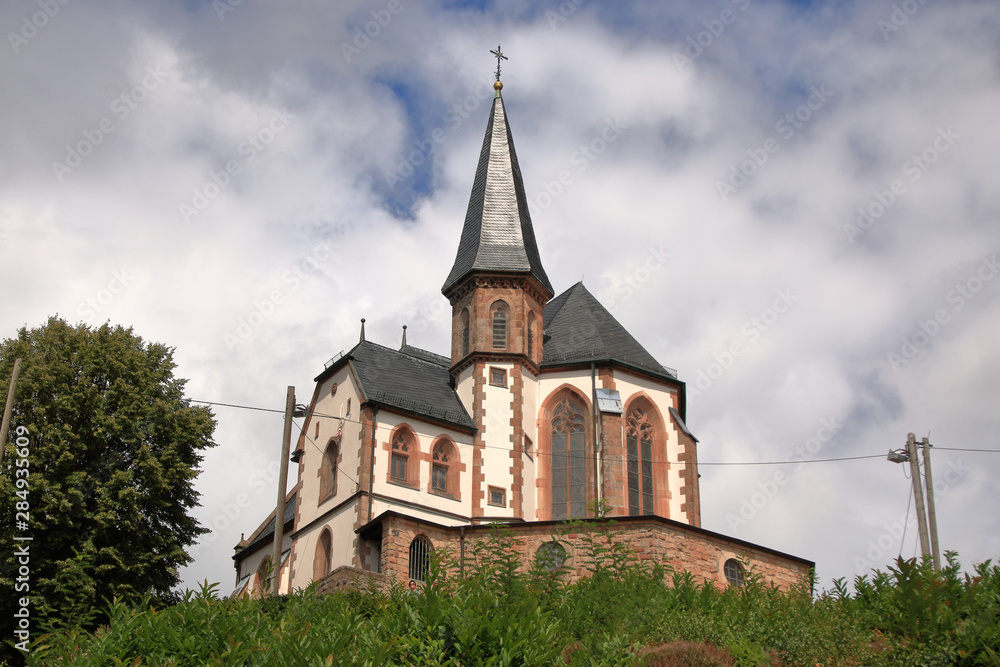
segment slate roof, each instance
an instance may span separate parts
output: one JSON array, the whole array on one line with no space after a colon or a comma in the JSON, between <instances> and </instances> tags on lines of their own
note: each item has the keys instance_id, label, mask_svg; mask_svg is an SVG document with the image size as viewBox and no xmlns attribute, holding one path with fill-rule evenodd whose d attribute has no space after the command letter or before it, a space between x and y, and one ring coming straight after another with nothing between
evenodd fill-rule
<instances>
[{"instance_id":1,"label":"slate roof","mask_svg":"<svg viewBox=\"0 0 1000 667\"><path fill-rule=\"evenodd\" d=\"M501 96L498 91L493 102L455 262L441 292L447 293L473 271L530 273L552 294L553 290L541 263L529 213L521 175Z\"/></svg>"},{"instance_id":2,"label":"slate roof","mask_svg":"<svg viewBox=\"0 0 1000 667\"><path fill-rule=\"evenodd\" d=\"M351 362L357 374L362 393L366 401L443 422L467 430L475 430L474 422L465 409L453 388L449 371L450 358L411 346L396 350L368 341L362 341L338 362L319 377L325 376L347 361Z\"/></svg>"},{"instance_id":3,"label":"slate roof","mask_svg":"<svg viewBox=\"0 0 1000 667\"><path fill-rule=\"evenodd\" d=\"M544 327L542 368L578 363L613 361L640 369L656 376L676 381L676 372L661 365L645 350L584 286L581 281L566 291L549 301L544 310L543 321Z\"/></svg>"}]
</instances>

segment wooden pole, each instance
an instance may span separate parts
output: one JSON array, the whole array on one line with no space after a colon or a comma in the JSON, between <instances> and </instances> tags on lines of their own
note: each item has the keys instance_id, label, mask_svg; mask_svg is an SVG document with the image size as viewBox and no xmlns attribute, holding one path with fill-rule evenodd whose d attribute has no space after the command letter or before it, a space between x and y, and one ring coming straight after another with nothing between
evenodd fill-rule
<instances>
[{"instance_id":1,"label":"wooden pole","mask_svg":"<svg viewBox=\"0 0 1000 667\"><path fill-rule=\"evenodd\" d=\"M272 556L272 570L271 595L279 595L281 560L284 520L288 464L292 423L295 404L295 386L287 386L286 405L281 453L277 500L275 516L274 542Z\"/></svg>"},{"instance_id":2,"label":"wooden pole","mask_svg":"<svg viewBox=\"0 0 1000 667\"><path fill-rule=\"evenodd\" d=\"M911 477L918 521L918 528L922 557L929 558L930 554L927 525L927 519L925 510L916 444L914 433L909 433L907 447L911 469Z\"/></svg>"},{"instance_id":3,"label":"wooden pole","mask_svg":"<svg viewBox=\"0 0 1000 667\"><path fill-rule=\"evenodd\" d=\"M16 357L14 364L11 381L2 420L2 426L0 426L0 465L2 465L6 442L7 433L9 428L18 377L20 369L21 359Z\"/></svg>"},{"instance_id":4,"label":"wooden pole","mask_svg":"<svg viewBox=\"0 0 1000 667\"><path fill-rule=\"evenodd\" d=\"M930 542L934 566L935 571L940 572L940 551L938 539L935 504L934 499L931 467L930 450L931 445L926 437L922 441L923 459L924 463L927 501L928 519L930 535Z\"/></svg>"}]
</instances>

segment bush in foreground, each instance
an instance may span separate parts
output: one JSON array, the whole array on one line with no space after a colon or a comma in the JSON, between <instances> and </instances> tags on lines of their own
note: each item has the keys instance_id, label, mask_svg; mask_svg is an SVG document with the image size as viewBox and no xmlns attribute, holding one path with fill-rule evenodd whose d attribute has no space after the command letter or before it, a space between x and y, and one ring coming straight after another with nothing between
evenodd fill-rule
<instances>
[{"instance_id":1,"label":"bush in foreground","mask_svg":"<svg viewBox=\"0 0 1000 667\"><path fill-rule=\"evenodd\" d=\"M1000 567L984 562L970 575L960 575L953 554L945 571L935 574L929 564L901 560L889 570L856 580L853 594L839 581L831 592L813 599L810 581L787 593L767 585L751 572L744 586L723 589L631 559L610 530L595 531L588 564L592 576L574 583L565 582L565 573L545 562L522 568L515 555L514 539L500 530L473 550L461 571L446 555L436 558L426 585L417 593L370 590L319 595L308 589L277 600L219 599L211 585L164 610L111 604L108 624L92 635L71 629L36 640L28 664L68 665L628 665L1000 665Z\"/></svg>"}]
</instances>

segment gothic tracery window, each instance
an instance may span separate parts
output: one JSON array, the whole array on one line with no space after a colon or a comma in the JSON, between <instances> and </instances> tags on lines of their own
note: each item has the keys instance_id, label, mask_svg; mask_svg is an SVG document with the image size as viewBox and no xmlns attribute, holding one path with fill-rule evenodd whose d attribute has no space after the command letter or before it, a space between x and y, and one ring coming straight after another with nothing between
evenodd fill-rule
<instances>
[{"instance_id":1,"label":"gothic tracery window","mask_svg":"<svg viewBox=\"0 0 1000 667\"><path fill-rule=\"evenodd\" d=\"M653 425L646 410L636 406L629 411L626 421L627 493L629 515L654 514L654 509L652 453L653 445Z\"/></svg>"},{"instance_id":2,"label":"gothic tracery window","mask_svg":"<svg viewBox=\"0 0 1000 667\"><path fill-rule=\"evenodd\" d=\"M572 397L566 397L555 406L551 422L551 464L552 520L558 520L584 516L586 511L586 445L584 408L578 400Z\"/></svg>"},{"instance_id":3,"label":"gothic tracery window","mask_svg":"<svg viewBox=\"0 0 1000 667\"><path fill-rule=\"evenodd\" d=\"M410 439L405 432L398 432L393 439L390 466L390 477L392 480L405 483L410 481L408 474L410 472L409 467L410 463L411 445Z\"/></svg>"},{"instance_id":4,"label":"gothic tracery window","mask_svg":"<svg viewBox=\"0 0 1000 667\"><path fill-rule=\"evenodd\" d=\"M452 458L452 448L448 442L439 442L434 448L432 455L431 487L432 491L443 494L448 494L452 485L448 483L453 463Z\"/></svg>"}]
</instances>

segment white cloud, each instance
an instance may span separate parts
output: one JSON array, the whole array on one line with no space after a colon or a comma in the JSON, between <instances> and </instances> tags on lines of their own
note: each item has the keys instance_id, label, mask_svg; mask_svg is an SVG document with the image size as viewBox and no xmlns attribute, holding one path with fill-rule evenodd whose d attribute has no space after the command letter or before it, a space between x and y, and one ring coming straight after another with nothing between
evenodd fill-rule
<instances>
[{"instance_id":1,"label":"white cloud","mask_svg":"<svg viewBox=\"0 0 1000 667\"><path fill-rule=\"evenodd\" d=\"M825 417L845 423L815 457L881 455L913 431L937 444L934 472L968 468L938 501L942 543L969 562L996 556L998 526L983 529L981 508L997 505L996 455L946 451L945 447L996 448L998 281L985 281L960 309L947 296L1000 247L993 165L1000 143L995 114L1000 94L989 3L926 4L884 39L877 22L892 15L890 1L834 10L779 3L631 3L613 11L587 2L553 29L543 7L515 5L503 14L409 4L347 61L343 48L384 4L270 6L245 2L219 19L211 5L113 9L69 4L16 53L6 42L0 68L6 103L0 113L0 275L9 289L0 321L6 337L56 312L77 321L88 298L102 306L88 321L132 324L141 336L173 345L192 398L280 408L289 383L305 398L324 361L356 342L360 317L366 317L369 338L394 346L405 323L410 343L445 353L449 341L447 305L439 290L454 257L486 121L493 45L504 43L504 95L546 268L558 292L581 279L664 365L678 368L689 386L735 341L747 348L687 409L703 462L779 460L814 436ZM872 459L802 466L737 535L817 560L822 577L855 576L855 560L904 510L908 484L898 466ZM218 529L198 551L184 581L231 580L231 546L267 513L275 494L249 485L277 457L281 416L219 408L218 448L205 458L199 518ZM704 526L729 533L726 517L775 473L771 467L703 467ZM950 321L897 372L887 357L942 307ZM390 192L384 178L438 127L447 131L432 155ZM107 118L115 127L61 182L51 167ZM201 212L186 223L178 212L232 160L241 168ZM690 64L679 69L675 57L727 7L736 17ZM896 179L906 186L853 243L844 232ZM778 146L725 201L717 187L770 139ZM799 297L767 330L755 326L783 288ZM580 154L615 117L628 125L591 160ZM908 169L948 127L960 136L924 168ZM0 9L0 24L14 31L37 4L17 1ZM276 112L290 118L259 150L240 152L249 136L263 141ZM122 269L135 278L104 302L101 293ZM231 519L221 510L250 488L250 504ZM550 202L540 196L564 170L572 178ZM648 275L639 269L662 247L671 257ZM832 94L806 113L811 94L824 85ZM114 105L124 93L134 105L124 118ZM883 565L900 551L898 541L873 564ZM333 250L320 260L314 250L324 239ZM464 103L466 117L446 115ZM910 531L902 554L913 555Z\"/></svg>"}]
</instances>

